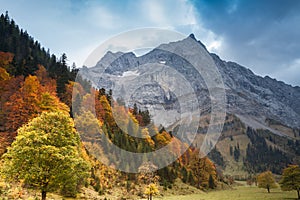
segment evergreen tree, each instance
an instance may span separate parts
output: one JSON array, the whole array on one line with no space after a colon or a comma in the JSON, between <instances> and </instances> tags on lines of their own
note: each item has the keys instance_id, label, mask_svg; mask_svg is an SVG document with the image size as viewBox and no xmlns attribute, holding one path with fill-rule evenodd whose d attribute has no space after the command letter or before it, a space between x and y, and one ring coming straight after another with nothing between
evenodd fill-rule
<instances>
[{"instance_id":1,"label":"evergreen tree","mask_svg":"<svg viewBox=\"0 0 300 200\"><path fill-rule=\"evenodd\" d=\"M9 18L8 13L6 13L4 17L3 13L0 17L0 51L7 52L11 52L13 55L12 67L6 70L13 76L23 75L24 76L33 75L36 70L38 70L38 64L45 66L51 78L55 78L57 81L57 91L60 97L65 90L65 85L70 81L74 81L76 77L78 71L75 69L70 70L67 64L67 57L64 53L59 61L55 55L50 55L50 51L46 51L45 48L41 47L40 43L36 41L31 37L30 37L26 31L20 30L13 20Z\"/></svg>"},{"instance_id":2,"label":"evergreen tree","mask_svg":"<svg viewBox=\"0 0 300 200\"><path fill-rule=\"evenodd\" d=\"M134 103L133 112L132 111L133 115L137 116L135 115L137 115L139 111L136 103Z\"/></svg>"},{"instance_id":3,"label":"evergreen tree","mask_svg":"<svg viewBox=\"0 0 300 200\"><path fill-rule=\"evenodd\" d=\"M247 146L246 152L246 156L244 162L246 167L249 172L259 172L269 170L277 174L281 173L282 169L286 166L291 163L293 159L292 156L276 148L269 148L269 144L268 146L266 140L263 136L263 134L269 134L268 130L254 130L250 128L247 128L247 135L251 141ZM296 152L297 147L294 148ZM272 134L274 138L276 136Z\"/></svg>"},{"instance_id":4,"label":"evergreen tree","mask_svg":"<svg viewBox=\"0 0 300 200\"><path fill-rule=\"evenodd\" d=\"M215 146L209 153L208 156L212 161L215 161L213 162L219 166L224 167L225 167L225 163L223 158L221 154L217 149Z\"/></svg>"},{"instance_id":5,"label":"evergreen tree","mask_svg":"<svg viewBox=\"0 0 300 200\"><path fill-rule=\"evenodd\" d=\"M209 178L209 182L208 180L209 186L210 189L214 189L216 187L215 180L214 180L212 175L210 173Z\"/></svg>"},{"instance_id":6,"label":"evergreen tree","mask_svg":"<svg viewBox=\"0 0 300 200\"><path fill-rule=\"evenodd\" d=\"M234 159L237 163L239 160L240 154L240 150L238 145L238 149L235 145L233 155L234 155Z\"/></svg>"}]
</instances>

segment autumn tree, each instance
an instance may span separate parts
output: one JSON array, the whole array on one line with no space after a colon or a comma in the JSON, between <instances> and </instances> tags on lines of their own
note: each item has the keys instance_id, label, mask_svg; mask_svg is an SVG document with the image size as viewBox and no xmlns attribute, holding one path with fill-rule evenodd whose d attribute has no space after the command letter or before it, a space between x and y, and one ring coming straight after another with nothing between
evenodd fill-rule
<instances>
[{"instance_id":1,"label":"autumn tree","mask_svg":"<svg viewBox=\"0 0 300 200\"><path fill-rule=\"evenodd\" d=\"M77 131L79 132L81 136L85 138L85 139L88 138L93 141L95 138L99 138L100 135L98 134L102 133L101 124L94 115L94 114L91 113L91 111L83 111L78 115L76 115L75 119L75 123Z\"/></svg>"},{"instance_id":2,"label":"autumn tree","mask_svg":"<svg viewBox=\"0 0 300 200\"><path fill-rule=\"evenodd\" d=\"M283 170L282 178L280 182L281 189L285 191L296 190L298 195L298 199L300 199L300 167L297 165L289 165L288 167Z\"/></svg>"},{"instance_id":3,"label":"autumn tree","mask_svg":"<svg viewBox=\"0 0 300 200\"><path fill-rule=\"evenodd\" d=\"M138 181L141 183L146 184L148 185L152 183L156 183L158 182L160 178L159 177L156 173L157 169L158 169L157 166L150 162L144 162L138 169L139 174L138 175Z\"/></svg>"},{"instance_id":4,"label":"autumn tree","mask_svg":"<svg viewBox=\"0 0 300 200\"><path fill-rule=\"evenodd\" d=\"M60 101L53 91L46 89L50 87L48 87L41 85L37 76L33 76L29 75L21 85L19 89L9 97L8 101L4 105L3 109L5 113L6 117L5 122L6 120L5 126L6 130L10 132L14 132L20 127L31 119L32 119L42 112L45 111L56 111L60 110L62 111L69 112L69 108L64 104L60 102Z\"/></svg>"},{"instance_id":5,"label":"autumn tree","mask_svg":"<svg viewBox=\"0 0 300 200\"><path fill-rule=\"evenodd\" d=\"M81 157L79 134L75 131L73 121L66 113L58 112L48 112L42 114L25 125L18 129L18 135L4 156L4 165L2 172L8 180L22 180L24 184L37 189L41 191L42 196L42 200L46 199L47 192L60 190L64 195L75 196L78 186L83 184L85 180L89 175L88 171L89 167L88 163Z\"/></svg>"},{"instance_id":6,"label":"autumn tree","mask_svg":"<svg viewBox=\"0 0 300 200\"><path fill-rule=\"evenodd\" d=\"M38 104L39 104L39 99L38 97L41 85L40 84L36 76L28 76L25 80L20 89L12 95L6 103L4 107L5 112L7 116L6 117L6 122L5 126L6 128L9 132L13 132L17 130L20 126L26 123L31 119L37 116L40 111Z\"/></svg>"},{"instance_id":7,"label":"autumn tree","mask_svg":"<svg viewBox=\"0 0 300 200\"><path fill-rule=\"evenodd\" d=\"M159 194L159 192L158 188L156 184L153 183L149 185L145 188L144 194L148 195L148 200L152 200L152 197L155 195Z\"/></svg>"},{"instance_id":8,"label":"autumn tree","mask_svg":"<svg viewBox=\"0 0 300 200\"><path fill-rule=\"evenodd\" d=\"M195 180L193 181L195 182L197 187L200 188L202 187L207 188L213 188L216 186L217 180L217 174L215 165L206 157L202 158L199 157L199 155L198 151L195 151L193 154L189 163L189 168L192 172L193 176Z\"/></svg>"},{"instance_id":9,"label":"autumn tree","mask_svg":"<svg viewBox=\"0 0 300 200\"><path fill-rule=\"evenodd\" d=\"M76 98L72 99L72 96L76 97L78 95L79 97L84 95L85 93L85 92L81 84L77 82L75 82L69 81L69 83L65 85L65 87L66 91L62 94L61 98L62 102L63 102L71 108L72 107L72 103L74 104L75 99Z\"/></svg>"},{"instance_id":10,"label":"autumn tree","mask_svg":"<svg viewBox=\"0 0 300 200\"><path fill-rule=\"evenodd\" d=\"M4 117L3 106L4 102L9 98L5 95L9 89L6 87L5 86L9 84L11 78L9 74L5 69L0 67L0 126L2 126L4 121Z\"/></svg>"},{"instance_id":11,"label":"autumn tree","mask_svg":"<svg viewBox=\"0 0 300 200\"><path fill-rule=\"evenodd\" d=\"M142 184L145 185L144 194L148 195L148 199L152 200L152 196L159 193L158 188L156 184L157 184L160 178L157 174L156 172L158 168L157 167L157 166L150 162L144 162L138 169L139 174L138 175L137 179L141 185Z\"/></svg>"},{"instance_id":12,"label":"autumn tree","mask_svg":"<svg viewBox=\"0 0 300 200\"><path fill-rule=\"evenodd\" d=\"M10 76L8 72L7 74L7 72L4 68L0 67L0 81L5 81L10 79Z\"/></svg>"},{"instance_id":13,"label":"autumn tree","mask_svg":"<svg viewBox=\"0 0 300 200\"><path fill-rule=\"evenodd\" d=\"M15 70L13 66L12 63L14 56L12 53L6 52L1 52L0 50L0 68L4 68L5 70L11 74L12 74L16 71Z\"/></svg>"},{"instance_id":14,"label":"autumn tree","mask_svg":"<svg viewBox=\"0 0 300 200\"><path fill-rule=\"evenodd\" d=\"M110 189L114 187L115 187L115 185L119 183L121 176L121 175L120 171L114 169L103 164L97 160L95 160L94 159L93 164L91 171L91 184L95 190L101 194L105 192L106 189Z\"/></svg>"},{"instance_id":15,"label":"autumn tree","mask_svg":"<svg viewBox=\"0 0 300 200\"><path fill-rule=\"evenodd\" d=\"M149 132L148 128L145 128L141 130L142 137L144 138L148 145L152 148L154 148L155 144L150 135L149 136ZM137 152L141 152L143 151L139 151Z\"/></svg>"},{"instance_id":16,"label":"autumn tree","mask_svg":"<svg viewBox=\"0 0 300 200\"><path fill-rule=\"evenodd\" d=\"M11 77L7 72L5 69L0 67L0 155L1 155L5 152L6 148L12 141L14 137L15 136L5 129L6 124L7 126L7 122L6 118L8 113L7 112L7 108L6 104L13 94L19 89L21 82L23 82L23 77Z\"/></svg>"},{"instance_id":17,"label":"autumn tree","mask_svg":"<svg viewBox=\"0 0 300 200\"><path fill-rule=\"evenodd\" d=\"M271 171L268 171L264 172L258 175L257 179L258 185L259 188L263 188L267 189L268 193L270 193L270 189L273 188L277 188L276 182L273 175Z\"/></svg>"},{"instance_id":18,"label":"autumn tree","mask_svg":"<svg viewBox=\"0 0 300 200\"><path fill-rule=\"evenodd\" d=\"M154 136L154 139L156 143L156 147L159 148L166 146L171 140L172 139L169 133L164 130Z\"/></svg>"},{"instance_id":19,"label":"autumn tree","mask_svg":"<svg viewBox=\"0 0 300 200\"><path fill-rule=\"evenodd\" d=\"M48 73L44 66L40 65L38 65L38 69L39 70L35 71L35 75L37 78L39 82L42 86L42 92L47 92L51 94L52 95L56 95L56 89L57 85L56 84L56 80L49 77L48 74Z\"/></svg>"},{"instance_id":20,"label":"autumn tree","mask_svg":"<svg viewBox=\"0 0 300 200\"><path fill-rule=\"evenodd\" d=\"M116 126L112 111L112 109L108 100L107 101L107 97L105 95L101 95L99 100L101 105L100 109L102 109L99 112L101 119L103 119L107 124L108 125L111 127L112 127Z\"/></svg>"}]
</instances>

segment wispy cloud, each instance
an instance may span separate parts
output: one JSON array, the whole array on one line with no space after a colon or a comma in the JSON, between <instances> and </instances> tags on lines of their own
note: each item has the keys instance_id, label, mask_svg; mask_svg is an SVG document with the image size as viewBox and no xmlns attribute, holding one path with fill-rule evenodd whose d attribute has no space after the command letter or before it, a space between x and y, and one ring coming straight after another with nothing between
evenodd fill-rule
<instances>
[{"instance_id":1,"label":"wispy cloud","mask_svg":"<svg viewBox=\"0 0 300 200\"><path fill-rule=\"evenodd\" d=\"M191 25L195 25L197 24L197 20L195 11L193 6L190 2L182 0L177 1L169 0L162 1L158 0L154 0L152 1L140 1L140 7L141 13L146 20L154 25L159 26L171 26L171 27Z\"/></svg>"}]
</instances>

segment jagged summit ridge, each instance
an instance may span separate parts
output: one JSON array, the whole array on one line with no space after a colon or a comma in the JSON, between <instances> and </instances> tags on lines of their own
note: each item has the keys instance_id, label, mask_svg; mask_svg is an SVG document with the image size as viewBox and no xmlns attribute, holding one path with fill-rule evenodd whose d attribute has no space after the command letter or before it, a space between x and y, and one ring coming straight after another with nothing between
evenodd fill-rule
<instances>
[{"instance_id":1,"label":"jagged summit ridge","mask_svg":"<svg viewBox=\"0 0 300 200\"><path fill-rule=\"evenodd\" d=\"M266 77L261 77L254 74L251 70L233 62L227 62L220 59L218 55L210 53L210 55L214 61L223 79L225 85L228 104L227 109L229 113L238 115L245 119L251 119L256 121L263 126L265 125L265 120L269 118L274 119L292 127L300 128L300 91L299 87L293 87L282 82ZM180 41L173 42L166 44L162 44L143 56L137 57L132 53L110 53L106 55L99 61L95 67L88 69L86 75L97 87L111 89L117 78L121 76L126 72L134 72L140 75L144 75L148 73L149 68L145 68L145 64L150 63L164 64L173 68L180 73L186 74L186 77L192 86L198 98L199 103L203 111L209 111L209 106L210 98L204 81L195 71L192 66L183 59L169 52L163 50L166 45L170 48L179 49L184 45L188 45L187 39L191 38L198 41L192 33L187 38ZM146 97L150 99L144 99L143 94L135 93L134 99L138 102L146 102L153 105L165 103L170 112L174 112L178 109L175 97L172 97L172 101L167 101L165 97L169 95L168 91L157 89L155 84L148 88L153 88L153 96L160 96L159 100L151 100L149 93ZM108 65L104 73L100 75L96 70L104 65ZM183 53L191 55L203 52L196 52L192 49ZM197 42L204 47L203 50L207 51L204 45L199 41ZM155 94L155 91L160 93Z\"/></svg>"}]
</instances>

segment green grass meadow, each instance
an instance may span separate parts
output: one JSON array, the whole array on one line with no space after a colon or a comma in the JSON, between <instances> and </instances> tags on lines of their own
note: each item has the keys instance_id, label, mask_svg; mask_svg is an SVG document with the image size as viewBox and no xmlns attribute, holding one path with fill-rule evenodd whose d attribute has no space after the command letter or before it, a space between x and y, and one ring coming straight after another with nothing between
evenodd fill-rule
<instances>
[{"instance_id":1,"label":"green grass meadow","mask_svg":"<svg viewBox=\"0 0 300 200\"><path fill-rule=\"evenodd\" d=\"M154 198L154 200L156 199L171 200L295 200L297 199L297 195L296 191L283 191L279 188L275 189L271 189L271 193L267 193L266 189L257 188L256 186L240 186L230 190L225 190L213 191L205 193L200 194L196 194L177 196L171 196L158 198L158 197Z\"/></svg>"}]
</instances>

